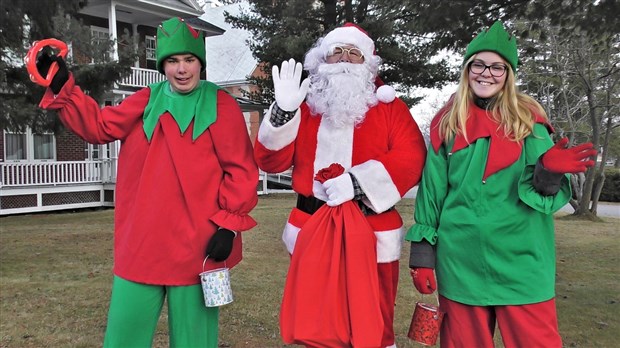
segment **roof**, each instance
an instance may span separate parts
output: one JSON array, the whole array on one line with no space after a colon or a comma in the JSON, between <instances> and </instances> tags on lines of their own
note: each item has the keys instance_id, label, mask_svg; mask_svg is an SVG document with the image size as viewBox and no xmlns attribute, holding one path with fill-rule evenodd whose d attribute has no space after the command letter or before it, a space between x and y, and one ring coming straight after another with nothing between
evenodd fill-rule
<instances>
[{"instance_id":1,"label":"roof","mask_svg":"<svg viewBox=\"0 0 620 348\"><path fill-rule=\"evenodd\" d=\"M225 31L225 30L206 21L202 19L198 18L185 18L184 21L196 29L205 32L205 37L209 37L213 35L222 35Z\"/></svg>"},{"instance_id":2,"label":"roof","mask_svg":"<svg viewBox=\"0 0 620 348\"><path fill-rule=\"evenodd\" d=\"M178 17L183 18L193 27L204 32L206 36L221 35L224 31L223 29L199 19L197 17L203 14L203 11L195 0L89 0L87 6L80 10L80 13L100 18L108 18L111 5L113 3L116 10L116 21L156 27L163 21L171 17Z\"/></svg>"},{"instance_id":3,"label":"roof","mask_svg":"<svg viewBox=\"0 0 620 348\"><path fill-rule=\"evenodd\" d=\"M237 3L224 6L210 8L206 8L204 14L199 18L225 30L224 35L209 37L206 39L207 63L207 79L217 84L226 84L227 81L245 81L249 75L253 73L258 64L246 42L250 37L250 33L242 29L237 28L233 28L231 24L225 21L224 11L234 15L241 13L241 9L247 10L247 4Z\"/></svg>"}]
</instances>

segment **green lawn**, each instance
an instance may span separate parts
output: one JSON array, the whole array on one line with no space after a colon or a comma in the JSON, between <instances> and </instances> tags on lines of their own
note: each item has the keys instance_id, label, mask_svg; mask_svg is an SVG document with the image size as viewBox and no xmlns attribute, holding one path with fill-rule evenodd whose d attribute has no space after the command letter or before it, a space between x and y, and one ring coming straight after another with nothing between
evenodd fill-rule
<instances>
[{"instance_id":1,"label":"green lawn","mask_svg":"<svg viewBox=\"0 0 620 348\"><path fill-rule=\"evenodd\" d=\"M113 210L102 210L0 217L0 347L100 347L102 342L111 285ZM620 327L618 316L620 285L618 270L620 250L619 219L606 218L600 223L576 220L565 216L557 216L556 221L558 255L557 298L561 333L566 347L618 347ZM258 227L244 235L244 261L231 272L235 301L221 309L220 347L282 347L278 329L278 313L289 257L280 239L281 230L294 200L292 195L280 194L261 197L253 215L259 223ZM422 298L413 288L407 268L408 247L404 247L401 267L401 281L398 293L395 327L398 347L422 347L406 337L415 302ZM154 347L167 347L167 323L165 313L160 321ZM412 223L413 199L406 199L398 205L408 228ZM425 296L424 301L435 301L434 296Z\"/></svg>"}]
</instances>

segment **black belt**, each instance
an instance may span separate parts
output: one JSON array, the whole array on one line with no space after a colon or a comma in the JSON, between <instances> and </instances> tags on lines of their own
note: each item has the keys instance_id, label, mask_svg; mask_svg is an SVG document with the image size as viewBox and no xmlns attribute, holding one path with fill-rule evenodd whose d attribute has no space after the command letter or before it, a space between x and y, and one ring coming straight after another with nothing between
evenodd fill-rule
<instances>
[{"instance_id":1,"label":"black belt","mask_svg":"<svg viewBox=\"0 0 620 348\"><path fill-rule=\"evenodd\" d=\"M300 210L308 214L314 214L320 207L326 203L326 202L318 199L312 196L308 197L298 194L297 197L297 202L296 207Z\"/></svg>"},{"instance_id":2,"label":"black belt","mask_svg":"<svg viewBox=\"0 0 620 348\"><path fill-rule=\"evenodd\" d=\"M309 196L309 197L298 194L297 197L297 202L296 207L300 210L306 213L311 215L315 213L321 206L323 206L326 202L316 198L313 196ZM357 201L357 203L360 207L361 210L364 215L376 215L376 213L366 206L360 201ZM386 211L394 210L394 207L392 207Z\"/></svg>"}]
</instances>

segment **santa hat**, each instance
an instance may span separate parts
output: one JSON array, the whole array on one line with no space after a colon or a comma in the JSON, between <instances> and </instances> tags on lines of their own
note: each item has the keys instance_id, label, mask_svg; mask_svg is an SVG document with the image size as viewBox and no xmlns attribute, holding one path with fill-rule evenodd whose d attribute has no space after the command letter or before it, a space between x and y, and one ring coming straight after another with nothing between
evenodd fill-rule
<instances>
[{"instance_id":1,"label":"santa hat","mask_svg":"<svg viewBox=\"0 0 620 348\"><path fill-rule=\"evenodd\" d=\"M369 36L367 32L355 24L351 23L346 23L342 26L334 29L327 34L323 39L321 43L321 49L326 52L334 45L341 44L347 44L355 46L361 50L365 56L369 57L375 54L375 48L374 41Z\"/></svg>"},{"instance_id":2,"label":"santa hat","mask_svg":"<svg viewBox=\"0 0 620 348\"><path fill-rule=\"evenodd\" d=\"M206 67L206 60L205 41L201 32L198 32L190 26L182 19L174 17L161 23L157 30L156 41L157 39L156 54L157 58L156 65L158 71L164 74L163 63L165 59L173 55L182 54L191 54L197 57L201 61L203 71Z\"/></svg>"},{"instance_id":3,"label":"santa hat","mask_svg":"<svg viewBox=\"0 0 620 348\"><path fill-rule=\"evenodd\" d=\"M327 34L321 41L320 47L323 52L328 52L334 45L343 44L353 45L361 50L365 57L370 57L375 55L375 46L374 42L370 37L367 32L357 25L353 23L347 22L342 26L334 29ZM384 84L378 76L374 84L377 86L377 98L384 103L391 103L395 98L395 90L390 86Z\"/></svg>"}]
</instances>

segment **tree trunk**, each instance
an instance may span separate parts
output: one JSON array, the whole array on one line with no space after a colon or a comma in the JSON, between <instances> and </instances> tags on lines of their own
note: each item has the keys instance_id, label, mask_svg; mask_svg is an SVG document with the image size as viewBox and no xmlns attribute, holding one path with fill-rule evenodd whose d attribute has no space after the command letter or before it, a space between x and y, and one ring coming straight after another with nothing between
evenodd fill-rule
<instances>
[{"instance_id":1,"label":"tree trunk","mask_svg":"<svg viewBox=\"0 0 620 348\"><path fill-rule=\"evenodd\" d=\"M597 116L598 115L592 90L584 78L584 84L587 88L586 97L587 100L590 118L590 123L592 127L592 142L595 148L598 148L600 141L600 123ZM589 168L586 173L586 179L582 197L579 203L579 207L575 214L576 215L589 215L588 213L596 214L590 211L590 203L592 199L592 195L595 176L595 172L594 168Z\"/></svg>"},{"instance_id":2,"label":"tree trunk","mask_svg":"<svg viewBox=\"0 0 620 348\"><path fill-rule=\"evenodd\" d=\"M325 8L325 15L323 23L323 30L326 32L332 29L336 26L337 22L337 15L336 0L322 0Z\"/></svg>"},{"instance_id":3,"label":"tree trunk","mask_svg":"<svg viewBox=\"0 0 620 348\"><path fill-rule=\"evenodd\" d=\"M591 210L594 215L597 215L597 207L602 189L604 185L605 180L604 163L603 161L601 164L600 170L598 173L598 178L597 183L594 189L592 200L592 206Z\"/></svg>"},{"instance_id":4,"label":"tree trunk","mask_svg":"<svg viewBox=\"0 0 620 348\"><path fill-rule=\"evenodd\" d=\"M355 21L354 18L354 13L352 4L352 0L344 0L344 17L346 22L350 22L352 23Z\"/></svg>"},{"instance_id":5,"label":"tree trunk","mask_svg":"<svg viewBox=\"0 0 620 348\"><path fill-rule=\"evenodd\" d=\"M359 2L355 15L355 20L359 23L364 22L366 18L366 16L368 9L369 4L369 0L363 0Z\"/></svg>"}]
</instances>

